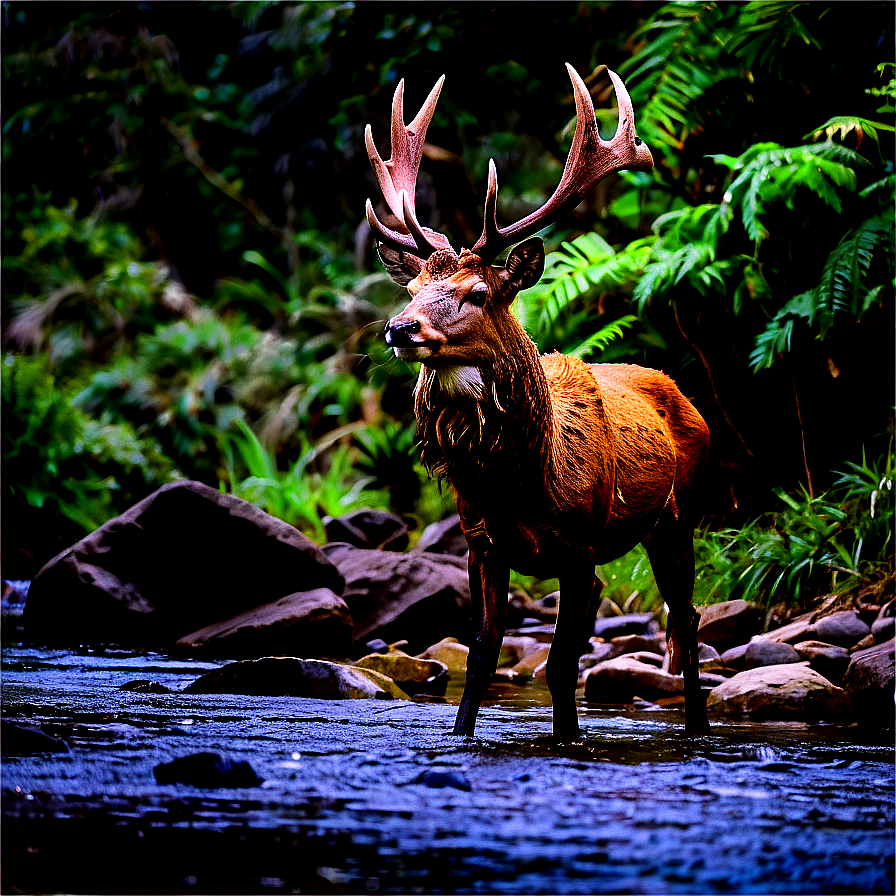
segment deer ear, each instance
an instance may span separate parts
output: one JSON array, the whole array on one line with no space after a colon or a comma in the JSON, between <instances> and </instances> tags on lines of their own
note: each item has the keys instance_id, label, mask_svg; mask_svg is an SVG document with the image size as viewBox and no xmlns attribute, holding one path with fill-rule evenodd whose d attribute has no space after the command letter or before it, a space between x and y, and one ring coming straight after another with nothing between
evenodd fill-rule
<instances>
[{"instance_id":1,"label":"deer ear","mask_svg":"<svg viewBox=\"0 0 896 896\"><path fill-rule=\"evenodd\" d=\"M532 237L513 248L507 257L501 276L514 293L532 286L538 282L544 272L545 256L543 241L538 237Z\"/></svg>"},{"instance_id":2,"label":"deer ear","mask_svg":"<svg viewBox=\"0 0 896 896\"><path fill-rule=\"evenodd\" d=\"M399 285L403 287L416 278L422 269L423 263L419 258L408 253L391 248L382 243L377 243L376 247L379 258L389 276Z\"/></svg>"}]
</instances>

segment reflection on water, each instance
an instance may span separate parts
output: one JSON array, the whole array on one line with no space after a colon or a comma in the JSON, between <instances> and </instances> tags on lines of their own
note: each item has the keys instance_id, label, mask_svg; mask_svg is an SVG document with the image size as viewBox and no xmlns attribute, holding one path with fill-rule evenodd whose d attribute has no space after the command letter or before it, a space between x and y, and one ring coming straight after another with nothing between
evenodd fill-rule
<instances>
[{"instance_id":1,"label":"reflection on water","mask_svg":"<svg viewBox=\"0 0 896 896\"><path fill-rule=\"evenodd\" d=\"M455 681L443 701L330 701L122 691L121 684L148 677L176 692L214 664L119 651L82 653L5 649L1 693L5 718L42 722L48 732L67 741L71 752L3 759L2 891L119 893L380 892L635 893L893 893L893 732L874 733L853 727L791 723L714 723L710 736L690 742L677 710L580 708L583 737L560 745L550 737L550 700L543 686L496 685L483 708L475 739L457 738L450 733L460 686ZM265 782L261 787L209 791L181 784L157 785L152 768L162 762L208 749L250 761ZM426 769L458 771L472 788L428 787L416 781Z\"/></svg>"}]
</instances>

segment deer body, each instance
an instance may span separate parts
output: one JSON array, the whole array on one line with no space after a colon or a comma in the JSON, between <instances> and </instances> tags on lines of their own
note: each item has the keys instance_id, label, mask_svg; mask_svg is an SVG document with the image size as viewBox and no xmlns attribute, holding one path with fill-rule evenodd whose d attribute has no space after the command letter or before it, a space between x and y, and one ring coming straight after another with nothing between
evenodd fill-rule
<instances>
[{"instance_id":1,"label":"deer body","mask_svg":"<svg viewBox=\"0 0 896 896\"><path fill-rule=\"evenodd\" d=\"M404 129L400 86L393 111L393 160L383 163L367 141L378 180L389 179L392 209L408 233L384 229L368 205L368 219L380 242L380 258L395 280L407 286L411 303L387 324L386 337L397 357L422 363L414 397L422 460L431 473L447 479L456 491L462 528L469 546L470 584L479 630L469 656L467 679L454 733L472 735L480 703L495 671L503 633L510 567L525 574L561 579L561 608L546 671L554 706L554 733L568 738L579 735L575 696L579 652L592 632L601 586L594 565L618 558L640 542L646 546L660 591L670 608L671 643L683 656L688 730L702 731L708 727L698 679L695 615L692 608L694 491L708 451L708 431L701 417L665 374L632 365L593 365L558 354L541 356L509 308L518 291L536 283L544 270L544 247L537 237L515 245L502 268L488 264L496 249L543 226L607 173L607 146L616 154L611 169L652 166L649 152L635 136L625 88L611 72L620 105L620 126L611 145L599 140L587 90L571 69L578 113L576 135L560 187L542 210L503 231L493 221L498 182L492 165L483 236L473 249L455 253L441 236L418 225L409 195L422 141L441 81L411 126ZM581 159L596 148L602 159Z\"/></svg>"}]
</instances>

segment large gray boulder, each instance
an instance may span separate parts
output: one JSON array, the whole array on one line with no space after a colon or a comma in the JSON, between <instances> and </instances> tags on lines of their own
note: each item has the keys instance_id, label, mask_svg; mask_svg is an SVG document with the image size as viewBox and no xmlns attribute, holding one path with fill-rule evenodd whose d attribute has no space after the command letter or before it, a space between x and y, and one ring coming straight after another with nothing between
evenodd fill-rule
<instances>
[{"instance_id":1,"label":"large gray boulder","mask_svg":"<svg viewBox=\"0 0 896 896\"><path fill-rule=\"evenodd\" d=\"M31 640L64 644L111 642L167 649L186 633L296 592L325 588L337 594L343 590L343 578L321 549L297 530L247 502L191 480L166 485L49 561L32 581L24 616L26 636Z\"/></svg>"},{"instance_id":2,"label":"large gray boulder","mask_svg":"<svg viewBox=\"0 0 896 896\"><path fill-rule=\"evenodd\" d=\"M342 596L349 608L354 624L354 643L356 652L375 637L389 643L407 639L409 653L418 653L445 636L452 636L464 641L469 639L471 603L466 563L458 558L423 552L400 553L352 548L346 545L328 545L326 551L346 581Z\"/></svg>"},{"instance_id":3,"label":"large gray boulder","mask_svg":"<svg viewBox=\"0 0 896 896\"><path fill-rule=\"evenodd\" d=\"M252 608L183 636L174 645L175 650L195 655L237 658L254 658L279 654L306 657L345 657L350 653L352 642L352 620L345 602L327 588L287 595L275 601Z\"/></svg>"}]
</instances>

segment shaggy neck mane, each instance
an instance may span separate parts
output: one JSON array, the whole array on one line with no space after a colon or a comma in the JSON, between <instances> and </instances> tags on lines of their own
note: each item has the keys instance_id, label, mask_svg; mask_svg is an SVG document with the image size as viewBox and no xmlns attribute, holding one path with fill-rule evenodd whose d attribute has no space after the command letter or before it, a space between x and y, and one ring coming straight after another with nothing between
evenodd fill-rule
<instances>
[{"instance_id":1,"label":"shaggy neck mane","mask_svg":"<svg viewBox=\"0 0 896 896\"><path fill-rule=\"evenodd\" d=\"M446 477L460 492L465 484L498 484L505 479L518 481L523 471L531 468L538 471L537 481L542 482L550 464L552 413L547 381L540 363L537 349L515 320L506 335L504 351L489 364L455 371L442 371L422 367L415 391L415 405L422 462L427 469L441 480Z\"/></svg>"}]
</instances>

